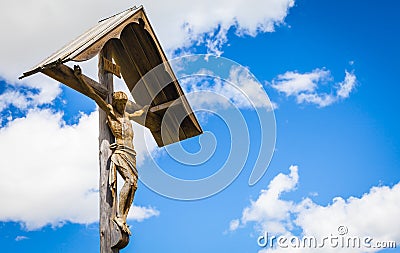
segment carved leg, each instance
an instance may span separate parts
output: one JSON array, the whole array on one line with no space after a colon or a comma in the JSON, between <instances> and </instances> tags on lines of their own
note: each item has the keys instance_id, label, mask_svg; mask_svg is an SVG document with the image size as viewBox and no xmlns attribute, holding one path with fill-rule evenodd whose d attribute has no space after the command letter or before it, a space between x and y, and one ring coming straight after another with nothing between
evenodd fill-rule
<instances>
[{"instance_id":1,"label":"carved leg","mask_svg":"<svg viewBox=\"0 0 400 253\"><path fill-rule=\"evenodd\" d=\"M120 193L119 199L118 214L116 218L115 217L115 222L126 232L130 234L130 231L126 223L127 217L131 206L133 201L134 196L136 189L137 181L137 177L129 168L119 167L118 166L118 170L125 181Z\"/></svg>"},{"instance_id":2,"label":"carved leg","mask_svg":"<svg viewBox=\"0 0 400 253\"><path fill-rule=\"evenodd\" d=\"M129 180L130 189L126 203L126 205L124 211L121 215L122 215L124 220L126 221L127 219L128 214L131 206L132 206L136 190L137 190L137 176L135 175L131 175L133 176L132 180Z\"/></svg>"},{"instance_id":3,"label":"carved leg","mask_svg":"<svg viewBox=\"0 0 400 253\"><path fill-rule=\"evenodd\" d=\"M122 218L123 218L124 222L126 222L126 217L125 213L127 208L129 211L129 205L130 193L132 189L132 187L129 179L127 178L126 177L125 182L120 192L119 201L119 212L118 216Z\"/></svg>"},{"instance_id":4,"label":"carved leg","mask_svg":"<svg viewBox=\"0 0 400 253\"><path fill-rule=\"evenodd\" d=\"M121 227L121 229L130 235L131 233L126 223L127 213L129 210L130 192L132 191L132 187L129 181L130 180L125 179L125 181L124 185L121 190L119 198L119 208L117 217L114 219L117 224Z\"/></svg>"}]
</instances>

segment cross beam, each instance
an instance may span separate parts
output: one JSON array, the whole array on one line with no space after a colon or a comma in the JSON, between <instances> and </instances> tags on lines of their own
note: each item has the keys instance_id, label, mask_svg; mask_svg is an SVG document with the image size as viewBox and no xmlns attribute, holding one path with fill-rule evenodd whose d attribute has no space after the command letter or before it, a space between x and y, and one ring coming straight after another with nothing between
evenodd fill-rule
<instances>
[{"instance_id":1,"label":"cross beam","mask_svg":"<svg viewBox=\"0 0 400 253\"><path fill-rule=\"evenodd\" d=\"M80 75L80 79L74 75L74 70L64 64L61 63L57 65L49 68L45 68L41 70L41 72L54 79L83 94L86 96L88 96L80 83L83 81L91 86L96 92L99 95L104 99L112 92L103 85L92 79L83 74ZM134 121L148 128L152 131L160 131L161 127L161 117L154 113L154 112L158 111L161 105L149 109L151 110L138 119ZM129 100L126 107L126 112L131 113L143 107Z\"/></svg>"},{"instance_id":2,"label":"cross beam","mask_svg":"<svg viewBox=\"0 0 400 253\"><path fill-rule=\"evenodd\" d=\"M81 93L85 95L85 91L82 86L80 82L74 75L74 70L64 64L60 63L52 67L42 69L41 72L54 79ZM87 83L104 99L108 96L109 92L107 88L90 78L82 74L82 79Z\"/></svg>"}]
</instances>

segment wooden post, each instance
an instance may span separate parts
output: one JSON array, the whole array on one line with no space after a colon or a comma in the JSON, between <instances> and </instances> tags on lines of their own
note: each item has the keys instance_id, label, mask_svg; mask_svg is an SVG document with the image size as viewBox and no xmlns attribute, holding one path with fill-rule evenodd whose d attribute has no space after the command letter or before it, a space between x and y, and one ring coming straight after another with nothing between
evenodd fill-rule
<instances>
[{"instance_id":1,"label":"wooden post","mask_svg":"<svg viewBox=\"0 0 400 253\"><path fill-rule=\"evenodd\" d=\"M112 232L113 224L112 218L114 213L116 212L115 197L112 192L109 183L109 179L110 161L111 151L109 148L110 144L114 142L114 138L106 122L107 116L105 112L99 109L99 146L100 150L99 154L100 164L100 179L99 183L100 205L100 253L118 253L120 249L112 248ZM106 44L99 54L98 74L99 82L110 92L106 98L106 103L111 103L112 99L113 85L113 75L105 71L102 58L111 59L111 51Z\"/></svg>"}]
</instances>

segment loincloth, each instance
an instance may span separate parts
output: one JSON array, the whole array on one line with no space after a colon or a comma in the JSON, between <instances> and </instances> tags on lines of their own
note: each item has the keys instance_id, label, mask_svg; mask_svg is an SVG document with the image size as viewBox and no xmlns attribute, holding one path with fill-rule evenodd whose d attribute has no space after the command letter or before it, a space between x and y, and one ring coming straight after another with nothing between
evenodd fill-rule
<instances>
[{"instance_id":1,"label":"loincloth","mask_svg":"<svg viewBox=\"0 0 400 253\"><path fill-rule=\"evenodd\" d=\"M116 182L116 173L117 167L122 168L126 170L131 170L131 171L135 176L137 179L138 173L136 167L136 154L135 150L127 146L114 143L110 145L110 148L113 152L111 158L111 164L109 178L109 184L112 185Z\"/></svg>"}]
</instances>

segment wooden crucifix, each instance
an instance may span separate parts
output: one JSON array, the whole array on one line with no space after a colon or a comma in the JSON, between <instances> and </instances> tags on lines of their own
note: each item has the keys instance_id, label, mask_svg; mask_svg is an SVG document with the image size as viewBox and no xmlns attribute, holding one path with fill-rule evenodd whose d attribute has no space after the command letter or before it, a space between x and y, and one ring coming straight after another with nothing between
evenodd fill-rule
<instances>
[{"instance_id":1,"label":"wooden crucifix","mask_svg":"<svg viewBox=\"0 0 400 253\"><path fill-rule=\"evenodd\" d=\"M115 137L112 132L107 123L108 111L104 106L99 105L99 156L100 178L99 182L100 218L100 252L109 253L107 252L117 253L129 243L129 233L126 227L126 221L116 227L114 222L118 215L118 209L116 192L116 183L112 182L115 176L110 177L110 175L115 168L112 168L110 159L111 155L110 145L115 142ZM99 52L99 61L98 76L100 84L108 90L108 95L103 102L108 103L112 103L113 85L113 78L112 73L107 72L104 68L104 63L103 56L105 59L110 58L110 50L106 46ZM87 94L92 94L93 89L82 77L82 75L75 67L74 74L82 85L88 90ZM137 172L136 175L130 175L130 177L136 177L135 188L137 185ZM135 194L136 188L132 189L130 194ZM122 113L125 113L125 109ZM133 195L132 200L131 205L133 201Z\"/></svg>"},{"instance_id":2,"label":"wooden crucifix","mask_svg":"<svg viewBox=\"0 0 400 253\"><path fill-rule=\"evenodd\" d=\"M40 72L64 84L93 99L99 105L99 154L100 176L99 184L100 204L100 253L117 253L129 243L129 236L131 232L126 223L126 219L136 191L138 175L136 168L136 154L133 147L133 136L131 120L149 128L159 147L183 140L201 134L202 130L188 103L145 13L143 7L134 7L101 21L75 40L30 70L24 73L21 78ZM70 61L85 61L90 59L98 54L98 82L83 74L79 66L71 68L64 64ZM113 80L114 75L123 78L135 101L129 101L127 95L120 92L114 93ZM125 181L118 200L116 190L115 171L119 172Z\"/></svg>"}]
</instances>

